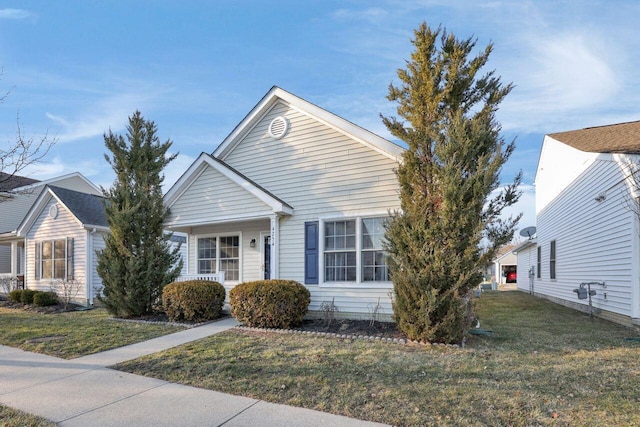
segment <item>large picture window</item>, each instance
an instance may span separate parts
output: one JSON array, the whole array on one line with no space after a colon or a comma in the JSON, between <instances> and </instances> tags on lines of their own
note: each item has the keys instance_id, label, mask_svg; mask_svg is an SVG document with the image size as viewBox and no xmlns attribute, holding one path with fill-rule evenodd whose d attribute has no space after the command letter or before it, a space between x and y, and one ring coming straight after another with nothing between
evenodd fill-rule
<instances>
[{"instance_id":1,"label":"large picture window","mask_svg":"<svg viewBox=\"0 0 640 427\"><path fill-rule=\"evenodd\" d=\"M323 240L324 282L389 282L389 273L387 263L387 256L382 247L385 232L384 225L385 218L359 218L355 219L324 221L323 226L324 236Z\"/></svg>"},{"instance_id":2,"label":"large picture window","mask_svg":"<svg viewBox=\"0 0 640 427\"><path fill-rule=\"evenodd\" d=\"M36 243L36 277L40 279L54 279L69 280L73 279L73 238L64 238L63 239L47 240Z\"/></svg>"},{"instance_id":3,"label":"large picture window","mask_svg":"<svg viewBox=\"0 0 640 427\"><path fill-rule=\"evenodd\" d=\"M225 273L225 280L236 281L240 280L240 238L237 234L232 236L220 236L204 237L198 238L197 243L198 261L197 259L198 274L214 274L220 271Z\"/></svg>"}]
</instances>

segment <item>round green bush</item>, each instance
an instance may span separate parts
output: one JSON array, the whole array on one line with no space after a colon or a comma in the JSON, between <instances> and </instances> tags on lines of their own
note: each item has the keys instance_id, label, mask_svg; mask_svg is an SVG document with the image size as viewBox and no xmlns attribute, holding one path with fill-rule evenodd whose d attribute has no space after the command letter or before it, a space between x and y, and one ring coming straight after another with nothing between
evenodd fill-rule
<instances>
[{"instance_id":1,"label":"round green bush","mask_svg":"<svg viewBox=\"0 0 640 427\"><path fill-rule=\"evenodd\" d=\"M54 305L58 303L58 295L54 292L51 291L47 292L40 291L36 291L33 296L33 303L38 306L49 306Z\"/></svg>"},{"instance_id":2,"label":"round green bush","mask_svg":"<svg viewBox=\"0 0 640 427\"><path fill-rule=\"evenodd\" d=\"M193 281L175 282L164 287L162 297L164 311L170 319L174 321L192 321L196 322L216 319L220 317L226 294L224 287L219 282L199 280L191 280Z\"/></svg>"},{"instance_id":3,"label":"round green bush","mask_svg":"<svg viewBox=\"0 0 640 427\"><path fill-rule=\"evenodd\" d=\"M15 289L10 292L8 296L9 300L18 303L22 303L22 296L23 290L21 289Z\"/></svg>"},{"instance_id":4,"label":"round green bush","mask_svg":"<svg viewBox=\"0 0 640 427\"><path fill-rule=\"evenodd\" d=\"M24 304L33 304L33 298L36 291L29 289L24 289L21 296L21 302Z\"/></svg>"},{"instance_id":5,"label":"round green bush","mask_svg":"<svg viewBox=\"0 0 640 427\"><path fill-rule=\"evenodd\" d=\"M308 309L310 301L310 292L306 287L295 281L274 279L242 283L233 288L229 294L232 315L239 321L251 327L276 328L289 328L301 324Z\"/></svg>"}]
</instances>

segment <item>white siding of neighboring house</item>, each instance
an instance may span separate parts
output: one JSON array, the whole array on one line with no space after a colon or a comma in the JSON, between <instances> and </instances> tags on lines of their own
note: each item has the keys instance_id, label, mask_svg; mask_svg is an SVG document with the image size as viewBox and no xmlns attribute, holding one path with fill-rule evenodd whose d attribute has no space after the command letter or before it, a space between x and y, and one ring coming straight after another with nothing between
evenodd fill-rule
<instances>
[{"instance_id":1,"label":"white siding of neighboring house","mask_svg":"<svg viewBox=\"0 0 640 427\"><path fill-rule=\"evenodd\" d=\"M535 244L526 248L519 250L517 254L517 289L530 293L531 281L529 273L533 266L534 276L534 287L535 285L535 277L537 257L537 246Z\"/></svg>"},{"instance_id":2,"label":"white siding of neighboring house","mask_svg":"<svg viewBox=\"0 0 640 427\"><path fill-rule=\"evenodd\" d=\"M98 191L84 179L78 176L69 176L71 177L50 182L51 185L76 191L88 194L94 194L92 195L102 196L102 192Z\"/></svg>"},{"instance_id":3,"label":"white siding of neighboring house","mask_svg":"<svg viewBox=\"0 0 640 427\"><path fill-rule=\"evenodd\" d=\"M536 214L538 214L554 199L558 196L561 191L577 178L577 177L583 170L598 157L597 153L584 152L562 143L547 135L544 139L535 179Z\"/></svg>"},{"instance_id":4,"label":"white siding of neighboring house","mask_svg":"<svg viewBox=\"0 0 640 427\"><path fill-rule=\"evenodd\" d=\"M52 279L37 280L35 274L35 250L36 242L47 240L70 238L74 238L74 278L82 285L76 300L86 300L86 230L82 227L71 213L53 198L51 198L27 234L26 239L26 284L29 289L48 291L52 284ZM49 216L49 209L52 204L58 205L58 215L55 220Z\"/></svg>"},{"instance_id":5,"label":"white siding of neighboring house","mask_svg":"<svg viewBox=\"0 0 640 427\"><path fill-rule=\"evenodd\" d=\"M494 261L495 269L495 276L496 283L501 284L506 284L506 278L503 272L502 266L510 266L517 265L517 257L513 253L510 252L503 254ZM519 268L516 273L519 275L521 270Z\"/></svg>"},{"instance_id":6,"label":"white siding of neighboring house","mask_svg":"<svg viewBox=\"0 0 640 427\"><path fill-rule=\"evenodd\" d=\"M31 187L24 191L14 195L5 201L0 202L0 233L11 232L17 229L44 188L44 184ZM52 185L91 194L100 195L98 191L85 180L79 176L75 175L63 179L46 181ZM0 245L0 273L8 273L10 270L11 257L10 244L6 250L4 245Z\"/></svg>"},{"instance_id":7,"label":"white siding of neighboring house","mask_svg":"<svg viewBox=\"0 0 640 427\"><path fill-rule=\"evenodd\" d=\"M638 317L638 257L637 252L638 240L636 218L628 208L626 202L627 187L624 181L626 170L621 163L612 160L621 158L616 155L600 155L599 159L590 164L584 171L538 214L537 244L542 247L542 278L535 278L535 292L573 303L586 304L585 300L579 300L573 291L581 282L606 281L606 289L595 287L597 293L592 300L595 307L624 316ZM549 270L550 244L551 240L556 240L556 280L551 279ZM606 199L598 203L594 198L606 191Z\"/></svg>"},{"instance_id":8,"label":"white siding of neighboring house","mask_svg":"<svg viewBox=\"0 0 640 427\"><path fill-rule=\"evenodd\" d=\"M102 288L102 278L98 274L97 270L98 260L96 253L101 251L105 248L105 244L104 239L105 233L97 232L90 235L90 239L92 246L90 253L86 255L90 257L91 273L90 290L95 298L101 292Z\"/></svg>"},{"instance_id":9,"label":"white siding of neighboring house","mask_svg":"<svg viewBox=\"0 0 640 427\"><path fill-rule=\"evenodd\" d=\"M294 215L280 219L280 277L304 283L304 221L345 217L352 218L361 215L386 215L388 211L399 207L398 186L394 170L398 166L395 161L284 103L279 101L223 160L242 173L283 200L294 208ZM360 313L366 316L370 307L376 304L379 297L385 315L392 315L390 295L392 284L388 282L380 284L333 284L307 285L312 294L312 310L318 310L321 302L334 300L341 313ZM289 121L290 127L286 135L278 141L268 135L268 125L276 116L283 116Z\"/></svg>"},{"instance_id":10,"label":"white siding of neighboring house","mask_svg":"<svg viewBox=\"0 0 640 427\"><path fill-rule=\"evenodd\" d=\"M0 245L0 274L7 273L11 273L11 248L10 244L6 245Z\"/></svg>"},{"instance_id":11,"label":"white siding of neighboring house","mask_svg":"<svg viewBox=\"0 0 640 427\"><path fill-rule=\"evenodd\" d=\"M165 223L168 227L176 224L185 225L202 223L203 220L212 221L255 216L255 212L270 213L270 207L210 166L206 165L201 173L190 185L170 208L170 214Z\"/></svg>"}]
</instances>

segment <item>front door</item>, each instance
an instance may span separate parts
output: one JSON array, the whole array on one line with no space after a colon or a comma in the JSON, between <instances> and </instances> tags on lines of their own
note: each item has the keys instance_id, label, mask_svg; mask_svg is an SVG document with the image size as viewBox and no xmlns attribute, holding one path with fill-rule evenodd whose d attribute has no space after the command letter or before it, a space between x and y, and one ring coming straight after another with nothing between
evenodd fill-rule
<instances>
[{"instance_id":1,"label":"front door","mask_svg":"<svg viewBox=\"0 0 640 427\"><path fill-rule=\"evenodd\" d=\"M261 234L262 246L262 261L264 268L263 267L264 273L264 280L270 279L271 265L271 250L270 237L269 235Z\"/></svg>"}]
</instances>

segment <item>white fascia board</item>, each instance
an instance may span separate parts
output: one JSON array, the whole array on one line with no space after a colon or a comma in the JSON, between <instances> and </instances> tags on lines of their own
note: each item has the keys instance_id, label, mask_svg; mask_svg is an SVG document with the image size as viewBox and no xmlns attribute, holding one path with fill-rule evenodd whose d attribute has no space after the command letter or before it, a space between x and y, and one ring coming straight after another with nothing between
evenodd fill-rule
<instances>
[{"instance_id":1,"label":"white fascia board","mask_svg":"<svg viewBox=\"0 0 640 427\"><path fill-rule=\"evenodd\" d=\"M209 221L196 220L185 222L176 221L170 222L164 224L165 229L170 230L173 228L194 227L215 224L234 223L258 220L269 219L273 216L274 212L272 211L264 211L262 212L247 213L236 215L234 214L222 217L219 217Z\"/></svg>"},{"instance_id":2,"label":"white fascia board","mask_svg":"<svg viewBox=\"0 0 640 427\"><path fill-rule=\"evenodd\" d=\"M272 107L279 99L287 103L293 108L302 113L361 143L366 146L395 161L401 162L404 149L377 135L299 97L278 87L274 86L250 112L225 140L220 144L213 154L216 158L224 159L241 139Z\"/></svg>"},{"instance_id":3,"label":"white fascia board","mask_svg":"<svg viewBox=\"0 0 640 427\"><path fill-rule=\"evenodd\" d=\"M110 232L110 229L111 228L98 225L84 224L83 223L84 228L89 231L96 230L96 231L105 232Z\"/></svg>"}]
</instances>

